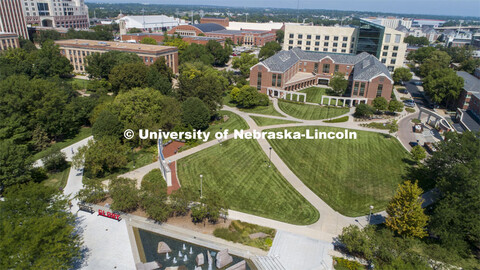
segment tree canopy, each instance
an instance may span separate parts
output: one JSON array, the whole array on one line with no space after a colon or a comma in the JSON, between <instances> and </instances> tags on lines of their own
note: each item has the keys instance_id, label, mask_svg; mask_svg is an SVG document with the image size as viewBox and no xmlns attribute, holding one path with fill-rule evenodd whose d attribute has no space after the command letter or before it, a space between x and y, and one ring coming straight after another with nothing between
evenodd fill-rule
<instances>
[{"instance_id":1,"label":"tree canopy","mask_svg":"<svg viewBox=\"0 0 480 270\"><path fill-rule=\"evenodd\" d=\"M336 72L332 77L329 83L329 85L332 89L334 93L338 95L342 95L346 90L348 86L348 81L345 77L345 75L344 73Z\"/></svg>"},{"instance_id":2,"label":"tree canopy","mask_svg":"<svg viewBox=\"0 0 480 270\"><path fill-rule=\"evenodd\" d=\"M236 57L234 58L232 63L232 67L240 70L241 74L246 78L248 78L250 74L250 68L256 64L258 63L258 59L255 55L246 53L242 53L240 57Z\"/></svg>"},{"instance_id":3,"label":"tree canopy","mask_svg":"<svg viewBox=\"0 0 480 270\"><path fill-rule=\"evenodd\" d=\"M108 79L110 73L114 67L118 65L122 65L130 63L140 63L143 61L136 54L116 51L111 51L104 53L94 53L86 57L86 62L88 65L84 68L91 78L102 79Z\"/></svg>"},{"instance_id":4,"label":"tree canopy","mask_svg":"<svg viewBox=\"0 0 480 270\"><path fill-rule=\"evenodd\" d=\"M399 67L401 68L397 68L394 70L393 79L395 83L400 83L398 82L402 81L406 82L411 80L413 76L409 69L407 68Z\"/></svg>"},{"instance_id":5,"label":"tree canopy","mask_svg":"<svg viewBox=\"0 0 480 270\"><path fill-rule=\"evenodd\" d=\"M257 56L261 59L265 59L270 57L277 53L277 52L281 50L281 45L278 43L274 41L272 41L267 43L260 49L259 56Z\"/></svg>"},{"instance_id":6,"label":"tree canopy","mask_svg":"<svg viewBox=\"0 0 480 270\"><path fill-rule=\"evenodd\" d=\"M188 97L182 104L182 120L184 124L198 130L203 130L208 128L210 119L210 112L207 106L197 97Z\"/></svg>"}]
</instances>

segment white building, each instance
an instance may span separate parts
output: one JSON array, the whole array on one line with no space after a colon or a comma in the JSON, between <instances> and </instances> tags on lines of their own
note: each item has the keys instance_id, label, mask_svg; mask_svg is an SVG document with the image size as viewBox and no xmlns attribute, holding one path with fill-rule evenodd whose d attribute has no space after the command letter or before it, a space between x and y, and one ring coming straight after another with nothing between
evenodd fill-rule
<instances>
[{"instance_id":1,"label":"white building","mask_svg":"<svg viewBox=\"0 0 480 270\"><path fill-rule=\"evenodd\" d=\"M185 20L164 15L159 15L145 16L139 15L141 16L125 16L117 20L116 22L119 23L120 29L120 34L126 34L130 29L135 28L140 29L144 31L149 31L156 32L167 31L177 26L182 25L186 25L187 23Z\"/></svg>"},{"instance_id":2,"label":"white building","mask_svg":"<svg viewBox=\"0 0 480 270\"><path fill-rule=\"evenodd\" d=\"M282 29L284 25L284 23L278 22L260 23L242 22L229 21L229 26L226 27L227 30L256 30L269 31Z\"/></svg>"},{"instance_id":3,"label":"white building","mask_svg":"<svg viewBox=\"0 0 480 270\"><path fill-rule=\"evenodd\" d=\"M74 28L86 29L89 28L89 24L88 7L85 5L84 0L23 0L23 7L26 18L27 24L36 26L51 27Z\"/></svg>"},{"instance_id":4,"label":"white building","mask_svg":"<svg viewBox=\"0 0 480 270\"><path fill-rule=\"evenodd\" d=\"M412 27L412 20L407 18L402 18L390 17L384 18L386 17L368 17L370 18L365 18L363 19L383 26L395 29L400 26L404 26L408 29Z\"/></svg>"}]
</instances>

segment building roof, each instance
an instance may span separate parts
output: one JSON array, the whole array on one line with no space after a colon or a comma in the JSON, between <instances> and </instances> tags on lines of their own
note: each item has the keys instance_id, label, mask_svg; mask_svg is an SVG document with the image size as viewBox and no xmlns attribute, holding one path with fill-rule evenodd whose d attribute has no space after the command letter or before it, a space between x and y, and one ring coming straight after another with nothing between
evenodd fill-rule
<instances>
[{"instance_id":1,"label":"building roof","mask_svg":"<svg viewBox=\"0 0 480 270\"><path fill-rule=\"evenodd\" d=\"M353 71L353 80L369 80L380 75L384 75L391 80L390 73L385 65L384 65L375 57L365 52L363 52L357 55L325 52L320 52L304 51L298 48L293 48L292 50L279 52L273 56L260 62L262 64L274 72L285 72L299 61L301 60L314 61L321 61L322 59L327 57L333 60L334 63L346 64L350 64L354 66Z\"/></svg>"},{"instance_id":2,"label":"building roof","mask_svg":"<svg viewBox=\"0 0 480 270\"><path fill-rule=\"evenodd\" d=\"M154 15L144 16L138 15L140 16L125 16L116 21L117 23L121 20L126 22L126 28L140 28L144 28L161 27L166 27L171 28L180 25L184 25L186 24L185 20L164 15Z\"/></svg>"},{"instance_id":3,"label":"building roof","mask_svg":"<svg viewBox=\"0 0 480 270\"><path fill-rule=\"evenodd\" d=\"M258 30L267 31L278 30L282 28L284 24L285 23L276 22L262 23L258 23L238 22L234 22L230 21L228 26L227 29L230 30L241 30L245 29L252 30Z\"/></svg>"},{"instance_id":4,"label":"building roof","mask_svg":"<svg viewBox=\"0 0 480 270\"><path fill-rule=\"evenodd\" d=\"M214 31L225 30L225 27L222 26L218 24L214 23L204 23L202 24L193 24L192 26L196 27L197 28L203 32L210 32Z\"/></svg>"},{"instance_id":5,"label":"building roof","mask_svg":"<svg viewBox=\"0 0 480 270\"><path fill-rule=\"evenodd\" d=\"M274 34L267 31L259 30L230 30L224 29L226 30L221 30L209 32L212 34L216 34L231 35L239 35L244 33L255 34L261 34L266 33L264 34L274 35Z\"/></svg>"},{"instance_id":6,"label":"building roof","mask_svg":"<svg viewBox=\"0 0 480 270\"><path fill-rule=\"evenodd\" d=\"M132 52L141 53L151 53L155 54L168 52L173 51L177 51L178 49L172 46L165 46L145 44L133 43L120 42L106 41L86 40L82 39L72 39L68 40L59 40L54 42L61 46L70 47L85 48L103 50L112 50Z\"/></svg>"},{"instance_id":7,"label":"building roof","mask_svg":"<svg viewBox=\"0 0 480 270\"><path fill-rule=\"evenodd\" d=\"M192 40L215 40L220 41L224 39L222 38L217 37L199 36L189 36L181 35L182 38L188 38ZM133 33L129 34L121 35L123 36L146 36L144 37L153 36L163 36L163 33Z\"/></svg>"},{"instance_id":8,"label":"building roof","mask_svg":"<svg viewBox=\"0 0 480 270\"><path fill-rule=\"evenodd\" d=\"M480 99L480 79L464 71L457 71L457 75L463 78L464 80L464 87L463 87L466 91L471 93Z\"/></svg>"}]
</instances>

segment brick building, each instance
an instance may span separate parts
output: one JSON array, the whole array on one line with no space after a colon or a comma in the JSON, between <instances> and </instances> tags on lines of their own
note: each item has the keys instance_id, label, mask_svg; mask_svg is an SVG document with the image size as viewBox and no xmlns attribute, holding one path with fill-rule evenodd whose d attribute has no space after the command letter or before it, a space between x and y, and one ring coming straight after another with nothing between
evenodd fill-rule
<instances>
[{"instance_id":1,"label":"brick building","mask_svg":"<svg viewBox=\"0 0 480 270\"><path fill-rule=\"evenodd\" d=\"M464 71L457 71L457 75L463 78L464 82L464 86L458 100L458 108L465 110L471 110L476 114L480 116L480 72L478 73L478 77L472 75Z\"/></svg>"},{"instance_id":2,"label":"brick building","mask_svg":"<svg viewBox=\"0 0 480 270\"><path fill-rule=\"evenodd\" d=\"M215 23L220 25L224 27L228 27L229 25L229 19L228 17L224 18L206 17L204 17L200 19L200 23L202 24L209 23Z\"/></svg>"},{"instance_id":3,"label":"brick building","mask_svg":"<svg viewBox=\"0 0 480 270\"><path fill-rule=\"evenodd\" d=\"M327 85L335 72L339 72L344 73L349 82L349 86L345 94L348 97L363 98L368 98L368 103L371 103L373 99L380 96L390 101L393 88L393 81L389 71L385 65L372 55L364 52L357 55L320 52L303 51L297 48L294 48L288 51L282 51L252 67L250 73L250 85L256 88L263 93L267 93L267 88L273 88L290 91L297 91L315 85Z\"/></svg>"},{"instance_id":4,"label":"brick building","mask_svg":"<svg viewBox=\"0 0 480 270\"><path fill-rule=\"evenodd\" d=\"M59 40L55 43L59 45L61 53L69 59L74 68L74 72L85 73L85 57L94 53L104 53L110 51L116 51L129 52L137 54L147 66L155 62L154 61L160 57L165 58L167 66L171 68L174 73L178 73L178 52L177 47L128 43L103 41L86 40L76 39L72 39L70 40Z\"/></svg>"},{"instance_id":5,"label":"brick building","mask_svg":"<svg viewBox=\"0 0 480 270\"><path fill-rule=\"evenodd\" d=\"M0 32L0 51L8 50L9 49L14 48L18 48L20 47L19 42L18 35L14 33L4 33Z\"/></svg>"},{"instance_id":6,"label":"brick building","mask_svg":"<svg viewBox=\"0 0 480 270\"><path fill-rule=\"evenodd\" d=\"M14 33L26 39L30 38L29 37L26 24L25 17L22 6L22 0L0 0L0 32L7 33Z\"/></svg>"},{"instance_id":7,"label":"brick building","mask_svg":"<svg viewBox=\"0 0 480 270\"><path fill-rule=\"evenodd\" d=\"M143 38L148 37L155 39L158 43L162 43L164 39L164 37L163 33L137 33L133 34L129 34L121 35L121 39L122 41L139 43ZM209 37L203 36L182 36L182 39L189 44L196 43L194 44L206 45L210 40L214 40L218 42L223 46L224 46L225 42L224 38Z\"/></svg>"}]
</instances>

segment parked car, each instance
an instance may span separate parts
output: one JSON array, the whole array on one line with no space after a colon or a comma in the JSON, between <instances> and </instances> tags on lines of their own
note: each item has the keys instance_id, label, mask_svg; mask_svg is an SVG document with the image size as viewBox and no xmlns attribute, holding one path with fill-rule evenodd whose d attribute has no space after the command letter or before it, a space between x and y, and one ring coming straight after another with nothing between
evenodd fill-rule
<instances>
[{"instance_id":1,"label":"parked car","mask_svg":"<svg viewBox=\"0 0 480 270\"><path fill-rule=\"evenodd\" d=\"M422 81L412 81L413 84L419 86L423 85L422 84Z\"/></svg>"},{"instance_id":2,"label":"parked car","mask_svg":"<svg viewBox=\"0 0 480 270\"><path fill-rule=\"evenodd\" d=\"M404 100L404 105L407 107L415 107L415 102L412 100Z\"/></svg>"},{"instance_id":3,"label":"parked car","mask_svg":"<svg viewBox=\"0 0 480 270\"><path fill-rule=\"evenodd\" d=\"M410 143L409 141L409 145L412 147L419 145L418 144L418 142L411 141Z\"/></svg>"}]
</instances>

